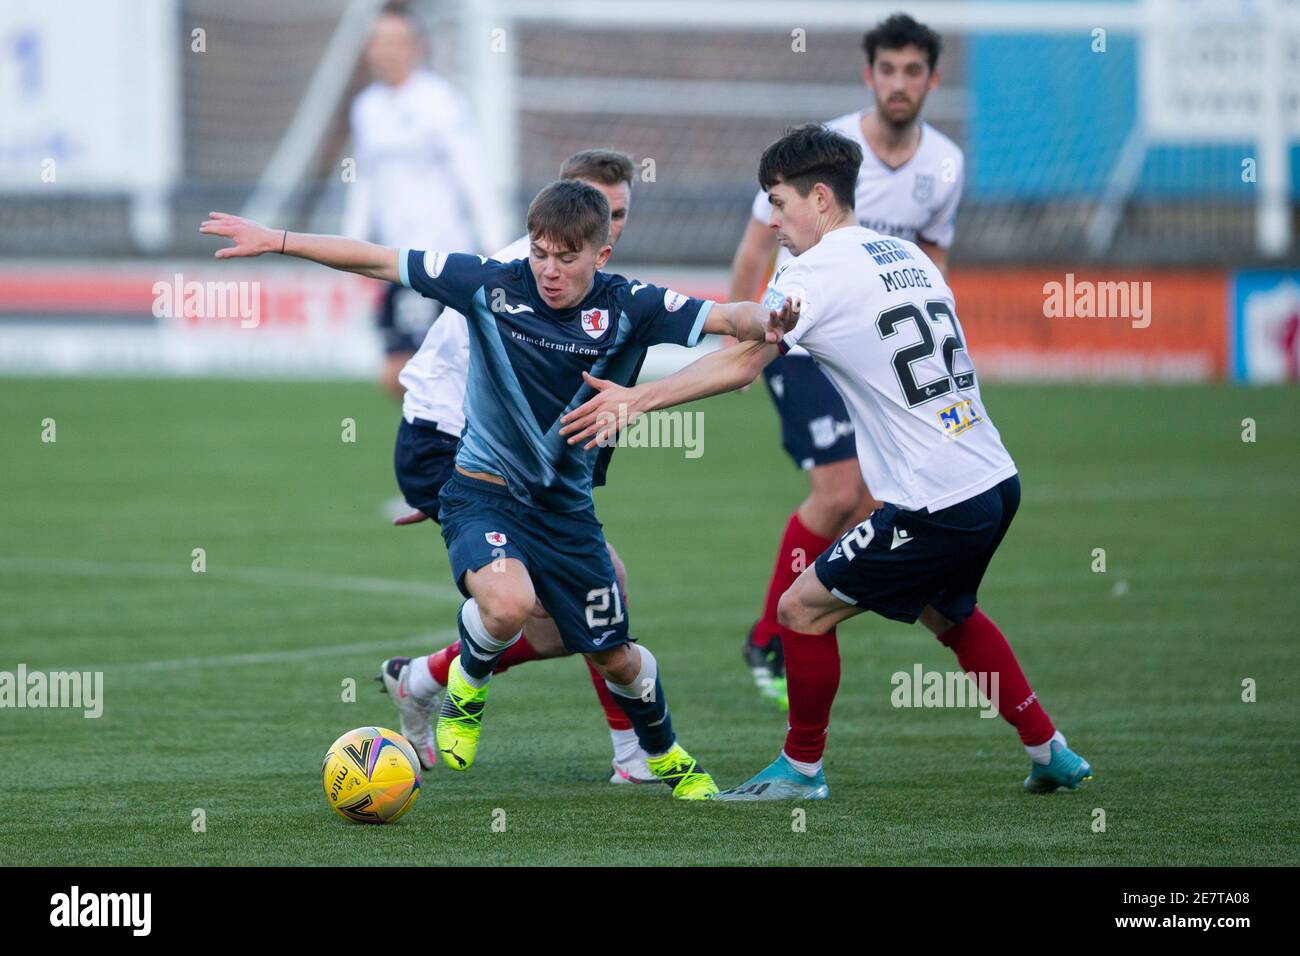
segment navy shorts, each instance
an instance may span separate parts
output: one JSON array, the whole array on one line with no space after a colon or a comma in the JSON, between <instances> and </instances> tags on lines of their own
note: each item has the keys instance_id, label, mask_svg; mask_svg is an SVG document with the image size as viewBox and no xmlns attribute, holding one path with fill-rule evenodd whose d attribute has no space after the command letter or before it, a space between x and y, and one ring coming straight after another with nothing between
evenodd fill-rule
<instances>
[{"instance_id":1,"label":"navy shorts","mask_svg":"<svg viewBox=\"0 0 1300 956\"><path fill-rule=\"evenodd\" d=\"M403 418L398 430L394 454L394 466L398 486L408 504L437 521L442 487L454 473L455 455L460 439L437 429L436 424L416 419L413 424Z\"/></svg>"},{"instance_id":2,"label":"navy shorts","mask_svg":"<svg viewBox=\"0 0 1300 956\"><path fill-rule=\"evenodd\" d=\"M435 300L427 298L398 283L390 283L386 291L376 318L376 324L382 338L384 353L417 353L429 329L441 313L443 305Z\"/></svg>"},{"instance_id":3,"label":"navy shorts","mask_svg":"<svg viewBox=\"0 0 1300 956\"><path fill-rule=\"evenodd\" d=\"M788 355L777 358L765 368L764 375L781 422L783 448L801 470L856 458L854 431L842 398L834 386L810 356Z\"/></svg>"},{"instance_id":4,"label":"navy shorts","mask_svg":"<svg viewBox=\"0 0 1300 956\"><path fill-rule=\"evenodd\" d=\"M599 521L592 506L582 511L561 513L528 506L516 500L504 486L455 473L442 490L440 520L456 586L468 597L463 578L467 572L479 570L506 558L516 558L526 566L538 599L556 623L564 645L572 654L606 650L629 641L626 596L620 589Z\"/></svg>"},{"instance_id":5,"label":"navy shorts","mask_svg":"<svg viewBox=\"0 0 1300 956\"><path fill-rule=\"evenodd\" d=\"M1015 474L987 491L937 512L901 510L886 503L817 558L814 571L823 585L841 600L894 620L913 623L928 604L954 623L962 623L975 609L978 587L1020 504L1020 481Z\"/></svg>"}]
</instances>

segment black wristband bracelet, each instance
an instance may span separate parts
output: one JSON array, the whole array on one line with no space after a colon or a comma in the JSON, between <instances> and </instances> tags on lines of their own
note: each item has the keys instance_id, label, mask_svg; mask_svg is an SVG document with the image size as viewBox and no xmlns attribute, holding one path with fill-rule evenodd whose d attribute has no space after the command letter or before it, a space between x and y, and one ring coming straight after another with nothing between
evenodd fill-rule
<instances>
[{"instance_id":1,"label":"black wristband bracelet","mask_svg":"<svg viewBox=\"0 0 1300 956\"><path fill-rule=\"evenodd\" d=\"M282 247L279 254L284 254L285 249L287 242L287 229L286 229L282 238Z\"/></svg>"}]
</instances>

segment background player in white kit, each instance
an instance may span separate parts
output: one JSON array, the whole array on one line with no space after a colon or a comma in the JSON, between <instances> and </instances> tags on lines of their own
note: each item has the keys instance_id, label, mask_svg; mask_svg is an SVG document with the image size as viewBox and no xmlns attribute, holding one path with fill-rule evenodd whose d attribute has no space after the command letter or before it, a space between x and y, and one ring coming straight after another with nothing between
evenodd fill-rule
<instances>
[{"instance_id":1,"label":"background player in white kit","mask_svg":"<svg viewBox=\"0 0 1300 956\"><path fill-rule=\"evenodd\" d=\"M470 352L467 318L451 309L445 310L427 334L417 354L401 369L400 383L406 389L395 457L396 474L405 498L415 510L395 523L413 524L438 515L439 492L453 472L456 447L465 426L464 407ZM458 639L437 652L415 658L393 657L383 662L380 679L398 707L403 732L429 769L437 760L430 724L448 680L450 666L462 649ZM611 222L608 242L615 247L628 219L634 170L632 157L610 149L590 149L570 155L560 167L559 178L582 181L599 190L609 203ZM588 671L610 730L613 749L610 783L656 783L629 719L612 697L603 677L588 661ZM530 661L569 655L552 617L534 616L525 628L524 637L511 646L497 663L496 672ZM503 263L529 256L530 236L524 235L492 256ZM602 484L613 448L603 450L596 466L595 483ZM625 568L611 546L610 553L624 596L627 591ZM419 693L407 695L408 681Z\"/></svg>"},{"instance_id":2,"label":"background player in white kit","mask_svg":"<svg viewBox=\"0 0 1300 956\"><path fill-rule=\"evenodd\" d=\"M409 13L392 6L377 17L366 48L366 62L375 80L356 96L349 113L357 179L346 188L342 234L398 248L458 249L488 251L507 241L499 201L483 179L481 150L469 109L454 86L420 65L426 52L419 25ZM441 306L397 284L388 284L377 319L385 354L380 383L397 398L403 397L397 373L418 349Z\"/></svg>"},{"instance_id":3,"label":"background player in white kit","mask_svg":"<svg viewBox=\"0 0 1300 956\"><path fill-rule=\"evenodd\" d=\"M600 394L564 417L571 440L609 441L611 423L633 420L643 412L742 387L780 352L801 344L821 365L845 400L857 434L856 452L863 478L885 504L820 555L780 599L779 614L788 675L789 729L783 753L747 783L713 797L725 800L820 799L830 795L821 762L840 671L836 624L868 610L908 624L919 620L955 652L963 672L987 676L985 684L1002 717L1016 728L1032 762L1024 788L1037 793L1075 787L1093 775L1088 763L1070 750L1035 696L1001 630L976 607L977 588L1020 503L1018 473L984 407L951 292L941 272L914 243L867 230L855 222L853 185L862 155L858 144L822 126L795 129L765 151L758 176L770 199L777 238L799 256L779 270L762 304L773 311L798 302L799 317L777 346L754 342L717 352L660 381L627 389L588 379Z\"/></svg>"},{"instance_id":4,"label":"background player in white kit","mask_svg":"<svg viewBox=\"0 0 1300 956\"><path fill-rule=\"evenodd\" d=\"M963 187L963 153L951 140L919 118L927 95L939 85L940 36L902 13L884 20L864 36L864 80L874 96L874 108L843 115L824 124L858 144L864 156L855 184L855 214L860 226L916 242L942 272L954 233L954 220ZM782 444L797 466L809 474L809 494L787 521L766 592L762 615L749 632L743 653L763 694L784 702L782 650L778 636L777 601L807 563L795 558L820 553L834 538L879 505L863 484L855 458L853 427L842 399L802 349L795 349L764 368L764 376L782 424ZM778 244L769 223L770 209L766 192L759 190L753 203L752 215L734 258L729 297L732 302L759 298ZM791 260L791 252L781 247L775 264L778 269Z\"/></svg>"}]
</instances>

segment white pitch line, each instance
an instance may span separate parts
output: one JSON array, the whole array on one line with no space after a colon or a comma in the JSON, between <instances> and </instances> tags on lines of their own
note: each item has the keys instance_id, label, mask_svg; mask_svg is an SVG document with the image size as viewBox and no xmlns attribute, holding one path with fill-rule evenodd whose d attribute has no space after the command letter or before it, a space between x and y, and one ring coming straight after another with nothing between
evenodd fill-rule
<instances>
[{"instance_id":1,"label":"white pitch line","mask_svg":"<svg viewBox=\"0 0 1300 956\"><path fill-rule=\"evenodd\" d=\"M201 574L219 581L234 580L249 584L302 587L328 590L405 596L458 602L463 598L453 586L428 583L347 575L332 575L271 568L245 567L241 568L213 568ZM197 577L200 573L192 572L187 558L175 564L103 561L22 557L0 557L0 569L21 572L54 572L77 576L118 578L125 577L166 578Z\"/></svg>"},{"instance_id":2,"label":"white pitch line","mask_svg":"<svg viewBox=\"0 0 1300 956\"><path fill-rule=\"evenodd\" d=\"M434 650L441 647L457 636L457 632L451 629L401 640L395 639L338 645L325 645L298 649L209 656L195 656L171 659L75 666L67 668L41 668L43 670L94 671L129 670L150 671L165 671L238 666L299 661L334 656L340 656L374 650L385 650L395 653L403 646L418 645Z\"/></svg>"}]
</instances>

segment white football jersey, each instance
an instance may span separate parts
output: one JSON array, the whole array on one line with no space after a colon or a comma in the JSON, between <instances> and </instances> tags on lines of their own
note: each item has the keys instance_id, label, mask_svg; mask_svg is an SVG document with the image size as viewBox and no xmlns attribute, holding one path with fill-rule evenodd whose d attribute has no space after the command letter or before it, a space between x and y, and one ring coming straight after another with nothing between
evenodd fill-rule
<instances>
[{"instance_id":1,"label":"white football jersey","mask_svg":"<svg viewBox=\"0 0 1300 956\"><path fill-rule=\"evenodd\" d=\"M869 147L862 134L860 111L825 122L824 126L857 142L863 153L855 191L855 213L860 225L880 233L901 237L910 241L922 240L946 249L953 243L955 217L963 188L964 154L953 141L925 122L920 123L920 140L913 156L895 170L883 163ZM767 193L760 189L752 206L753 217L763 225L769 222L771 209ZM788 251L781 247L776 265L780 267L792 257Z\"/></svg>"},{"instance_id":2,"label":"white football jersey","mask_svg":"<svg viewBox=\"0 0 1300 956\"><path fill-rule=\"evenodd\" d=\"M476 252L506 241L504 212L495 193L482 176L483 156L470 110L459 92L449 82L426 70L418 69L398 88L375 81L356 96L350 111L352 147L356 161L356 180L346 188L342 230L345 235L396 248L456 249Z\"/></svg>"},{"instance_id":3,"label":"white football jersey","mask_svg":"<svg viewBox=\"0 0 1300 956\"><path fill-rule=\"evenodd\" d=\"M819 243L779 268L762 304L778 308L784 296L797 296L804 302L799 322L783 339L783 349L800 346L815 359L843 397L856 433L856 447L863 478L875 497L907 510L939 510L974 496L1016 473L1016 467L983 405L976 374L957 315L955 299L940 270L914 243L856 226L830 231Z\"/></svg>"},{"instance_id":4,"label":"white football jersey","mask_svg":"<svg viewBox=\"0 0 1300 956\"><path fill-rule=\"evenodd\" d=\"M469 360L469 343L467 321L464 315L447 307L429 329L419 350L405 365L399 375L399 382L406 390L403 402L403 414L409 423L417 418L436 423L440 431L457 436L462 433L465 423L463 407ZM525 234L490 257L505 262L528 257L531 239Z\"/></svg>"}]
</instances>

